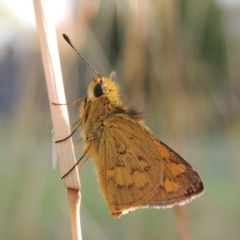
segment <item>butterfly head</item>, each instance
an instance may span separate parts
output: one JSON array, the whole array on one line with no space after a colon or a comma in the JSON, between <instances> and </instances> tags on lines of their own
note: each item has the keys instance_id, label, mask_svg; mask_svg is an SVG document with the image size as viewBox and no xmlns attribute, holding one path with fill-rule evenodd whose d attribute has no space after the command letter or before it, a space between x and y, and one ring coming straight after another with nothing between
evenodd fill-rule
<instances>
[{"instance_id":1,"label":"butterfly head","mask_svg":"<svg viewBox=\"0 0 240 240\"><path fill-rule=\"evenodd\" d=\"M107 78L98 76L94 78L93 79L88 88L88 98L92 100L92 101L97 100L98 100L103 97L107 97L112 101L119 102L119 92L117 84L115 83L111 80Z\"/></svg>"}]
</instances>

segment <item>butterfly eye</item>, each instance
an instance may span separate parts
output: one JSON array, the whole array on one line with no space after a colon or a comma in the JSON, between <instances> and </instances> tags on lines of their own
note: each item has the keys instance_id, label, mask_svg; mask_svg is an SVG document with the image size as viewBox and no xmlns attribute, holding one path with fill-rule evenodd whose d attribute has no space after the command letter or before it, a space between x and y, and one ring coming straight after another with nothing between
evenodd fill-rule
<instances>
[{"instance_id":1,"label":"butterfly eye","mask_svg":"<svg viewBox=\"0 0 240 240\"><path fill-rule=\"evenodd\" d=\"M100 82L96 84L93 90L93 92L94 96L98 98L99 97L104 94L103 90L103 86L101 82Z\"/></svg>"}]
</instances>

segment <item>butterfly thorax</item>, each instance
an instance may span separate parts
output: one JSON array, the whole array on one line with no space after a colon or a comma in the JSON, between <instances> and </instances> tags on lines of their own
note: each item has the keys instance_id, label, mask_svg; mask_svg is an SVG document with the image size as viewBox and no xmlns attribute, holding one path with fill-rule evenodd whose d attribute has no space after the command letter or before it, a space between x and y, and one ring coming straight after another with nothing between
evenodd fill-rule
<instances>
[{"instance_id":1,"label":"butterfly thorax","mask_svg":"<svg viewBox=\"0 0 240 240\"><path fill-rule=\"evenodd\" d=\"M100 137L102 131L104 127L104 123L109 116L113 116L115 114L128 114L129 110L128 108L120 99L118 91L118 86L114 82L109 79L96 77L92 81L88 88L88 98L86 98L84 103L82 103L80 110L81 123L82 131L82 135L85 141L92 141Z\"/></svg>"}]
</instances>

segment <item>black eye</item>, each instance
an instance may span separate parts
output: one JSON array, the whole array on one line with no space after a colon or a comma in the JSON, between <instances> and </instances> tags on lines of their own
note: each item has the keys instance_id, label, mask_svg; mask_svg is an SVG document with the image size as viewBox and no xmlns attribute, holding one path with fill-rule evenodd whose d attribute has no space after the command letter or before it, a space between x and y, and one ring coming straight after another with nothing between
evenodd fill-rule
<instances>
[{"instance_id":1,"label":"black eye","mask_svg":"<svg viewBox=\"0 0 240 240\"><path fill-rule=\"evenodd\" d=\"M104 94L102 86L102 83L97 83L93 90L93 93L95 97L99 97Z\"/></svg>"}]
</instances>

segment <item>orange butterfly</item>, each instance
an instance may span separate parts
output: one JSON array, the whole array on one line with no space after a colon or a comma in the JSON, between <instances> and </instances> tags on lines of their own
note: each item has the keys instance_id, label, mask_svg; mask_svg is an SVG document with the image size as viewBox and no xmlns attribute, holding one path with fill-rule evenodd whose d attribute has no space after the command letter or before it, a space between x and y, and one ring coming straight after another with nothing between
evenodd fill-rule
<instances>
[{"instance_id":1,"label":"orange butterfly","mask_svg":"<svg viewBox=\"0 0 240 240\"><path fill-rule=\"evenodd\" d=\"M204 190L203 183L198 175L186 161L170 148L155 137L135 111L130 110L120 99L118 91L118 87L114 82L107 78L97 76L92 81L88 88L88 97L81 106L80 111L82 133L82 137L85 142L86 156L91 157L94 161L101 189L105 199L113 216L119 217L124 213L137 208L152 207L170 207L183 204L199 196Z\"/></svg>"},{"instance_id":2,"label":"orange butterfly","mask_svg":"<svg viewBox=\"0 0 240 240\"><path fill-rule=\"evenodd\" d=\"M127 212L138 208L155 207L171 207L175 205L182 205L197 197L204 191L204 187L200 177L185 160L160 140L156 138L136 112L128 108L125 103L121 101L119 94L118 86L112 80L102 77L97 73L99 75L93 79L88 88L88 96L81 105L80 110L80 126L82 129L82 137L85 143L85 151L81 159L85 157L89 157L93 159L95 164L98 178L103 195L109 207L110 212L114 217L118 217Z\"/></svg>"}]
</instances>

